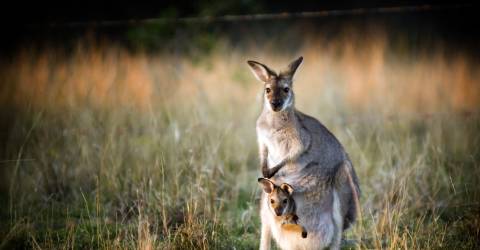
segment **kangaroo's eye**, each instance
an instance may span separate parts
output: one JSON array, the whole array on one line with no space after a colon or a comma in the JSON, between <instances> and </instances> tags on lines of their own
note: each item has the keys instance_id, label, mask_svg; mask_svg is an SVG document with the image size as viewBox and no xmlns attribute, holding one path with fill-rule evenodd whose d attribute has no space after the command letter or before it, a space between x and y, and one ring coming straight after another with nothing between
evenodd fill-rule
<instances>
[{"instance_id":1,"label":"kangaroo's eye","mask_svg":"<svg viewBox=\"0 0 480 250\"><path fill-rule=\"evenodd\" d=\"M271 205L272 204L275 202L272 198L270 201Z\"/></svg>"},{"instance_id":2,"label":"kangaroo's eye","mask_svg":"<svg viewBox=\"0 0 480 250\"><path fill-rule=\"evenodd\" d=\"M283 202L283 204L287 204L287 199L284 199Z\"/></svg>"},{"instance_id":3,"label":"kangaroo's eye","mask_svg":"<svg viewBox=\"0 0 480 250\"><path fill-rule=\"evenodd\" d=\"M269 88L267 88L265 89L266 93L270 93L271 91L271 89Z\"/></svg>"},{"instance_id":4,"label":"kangaroo's eye","mask_svg":"<svg viewBox=\"0 0 480 250\"><path fill-rule=\"evenodd\" d=\"M283 89L285 93L288 93L290 89L291 88L286 87Z\"/></svg>"}]
</instances>

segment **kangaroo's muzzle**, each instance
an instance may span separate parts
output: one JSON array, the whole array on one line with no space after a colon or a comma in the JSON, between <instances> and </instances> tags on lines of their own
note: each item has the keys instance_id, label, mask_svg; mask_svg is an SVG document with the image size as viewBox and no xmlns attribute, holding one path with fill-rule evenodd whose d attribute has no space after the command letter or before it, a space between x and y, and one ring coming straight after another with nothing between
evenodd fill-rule
<instances>
[{"instance_id":1,"label":"kangaroo's muzzle","mask_svg":"<svg viewBox=\"0 0 480 250\"><path fill-rule=\"evenodd\" d=\"M272 100L270 103L270 104L272 108L272 110L277 111L279 111L283 105L283 101L281 100Z\"/></svg>"}]
</instances>

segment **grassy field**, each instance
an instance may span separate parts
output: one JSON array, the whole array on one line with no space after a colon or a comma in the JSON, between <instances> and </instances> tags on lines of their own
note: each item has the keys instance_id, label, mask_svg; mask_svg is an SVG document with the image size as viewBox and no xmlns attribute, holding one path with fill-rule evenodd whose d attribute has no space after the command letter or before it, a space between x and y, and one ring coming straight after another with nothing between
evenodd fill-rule
<instances>
[{"instance_id":1,"label":"grassy field","mask_svg":"<svg viewBox=\"0 0 480 250\"><path fill-rule=\"evenodd\" d=\"M260 192L256 179L260 175L255 134L255 120L261 109L261 86L248 71L246 59L257 59L278 69L300 54L306 58L297 73L295 89L299 109L318 118L337 136L351 156L361 183L361 219L344 236L355 243L345 247L367 249L472 249L480 247L480 115L477 111L480 103L480 65L462 53L450 54L439 48L400 57L389 49L389 40L381 36L367 42L352 44L350 38L330 43L320 39L310 39L290 54L277 54L269 43L250 50L236 49L221 41L211 54L194 63L188 57L171 54L131 53L121 48L104 44L82 44L68 53L59 49L33 50L25 49L0 67L1 138L0 153L0 249L24 248L49 249L256 249L259 242L258 200Z\"/></svg>"}]
</instances>

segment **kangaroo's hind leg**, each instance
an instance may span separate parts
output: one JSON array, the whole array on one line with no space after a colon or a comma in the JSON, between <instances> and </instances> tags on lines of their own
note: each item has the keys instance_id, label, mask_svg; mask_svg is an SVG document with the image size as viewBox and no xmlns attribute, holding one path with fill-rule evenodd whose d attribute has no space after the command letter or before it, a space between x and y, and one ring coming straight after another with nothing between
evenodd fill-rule
<instances>
[{"instance_id":1,"label":"kangaroo's hind leg","mask_svg":"<svg viewBox=\"0 0 480 250\"><path fill-rule=\"evenodd\" d=\"M341 242L343 229L343 219L341 213L340 201L336 190L333 193L334 198L333 201L333 209L332 214L334 225L334 233L333 240L330 245L330 249L340 249Z\"/></svg>"}]
</instances>

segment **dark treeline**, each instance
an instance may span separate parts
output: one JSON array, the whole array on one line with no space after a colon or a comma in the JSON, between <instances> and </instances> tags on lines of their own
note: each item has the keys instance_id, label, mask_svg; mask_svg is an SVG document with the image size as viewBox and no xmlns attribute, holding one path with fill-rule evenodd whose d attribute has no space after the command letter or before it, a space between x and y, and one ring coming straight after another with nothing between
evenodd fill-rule
<instances>
[{"instance_id":1,"label":"dark treeline","mask_svg":"<svg viewBox=\"0 0 480 250\"><path fill-rule=\"evenodd\" d=\"M434 44L443 43L450 47L469 51L473 54L478 54L479 30L474 26L478 10L476 4L462 2L450 3L443 1L390 1L386 3L377 1L366 1L350 3L345 1L314 3L307 1L296 1L295 6L287 1L277 1L273 4L266 1L223 1L215 3L208 1L199 1L194 4L188 1L162 1L153 6L146 4L135 4L113 3L91 4L87 2L75 2L68 6L64 4L37 4L28 8L13 7L2 9L8 15L4 15L4 33L0 46L0 52L4 60L21 48L59 48L67 50L86 37L95 40L108 41L135 50L172 50L173 45L177 51L187 51L193 45L198 49L208 52L219 37L226 39L235 46L243 46L245 40L265 41L273 37L278 38L280 34L287 34L278 43L279 49L295 48L302 39L290 39L305 34L306 27L308 34L320 34L332 38L344 32L345 28L352 28L360 33L373 26L383 28L388 31L388 36L394 41L399 37L406 38L408 46L412 49L430 47ZM176 22L174 18L191 17L252 14L351 9L417 5L421 6L426 4L434 6L465 5L464 7L446 8L428 11L366 14L273 20L222 22ZM150 23L127 23L120 20L139 20L158 17L168 20ZM111 25L101 25L102 21L119 21Z\"/></svg>"}]
</instances>

